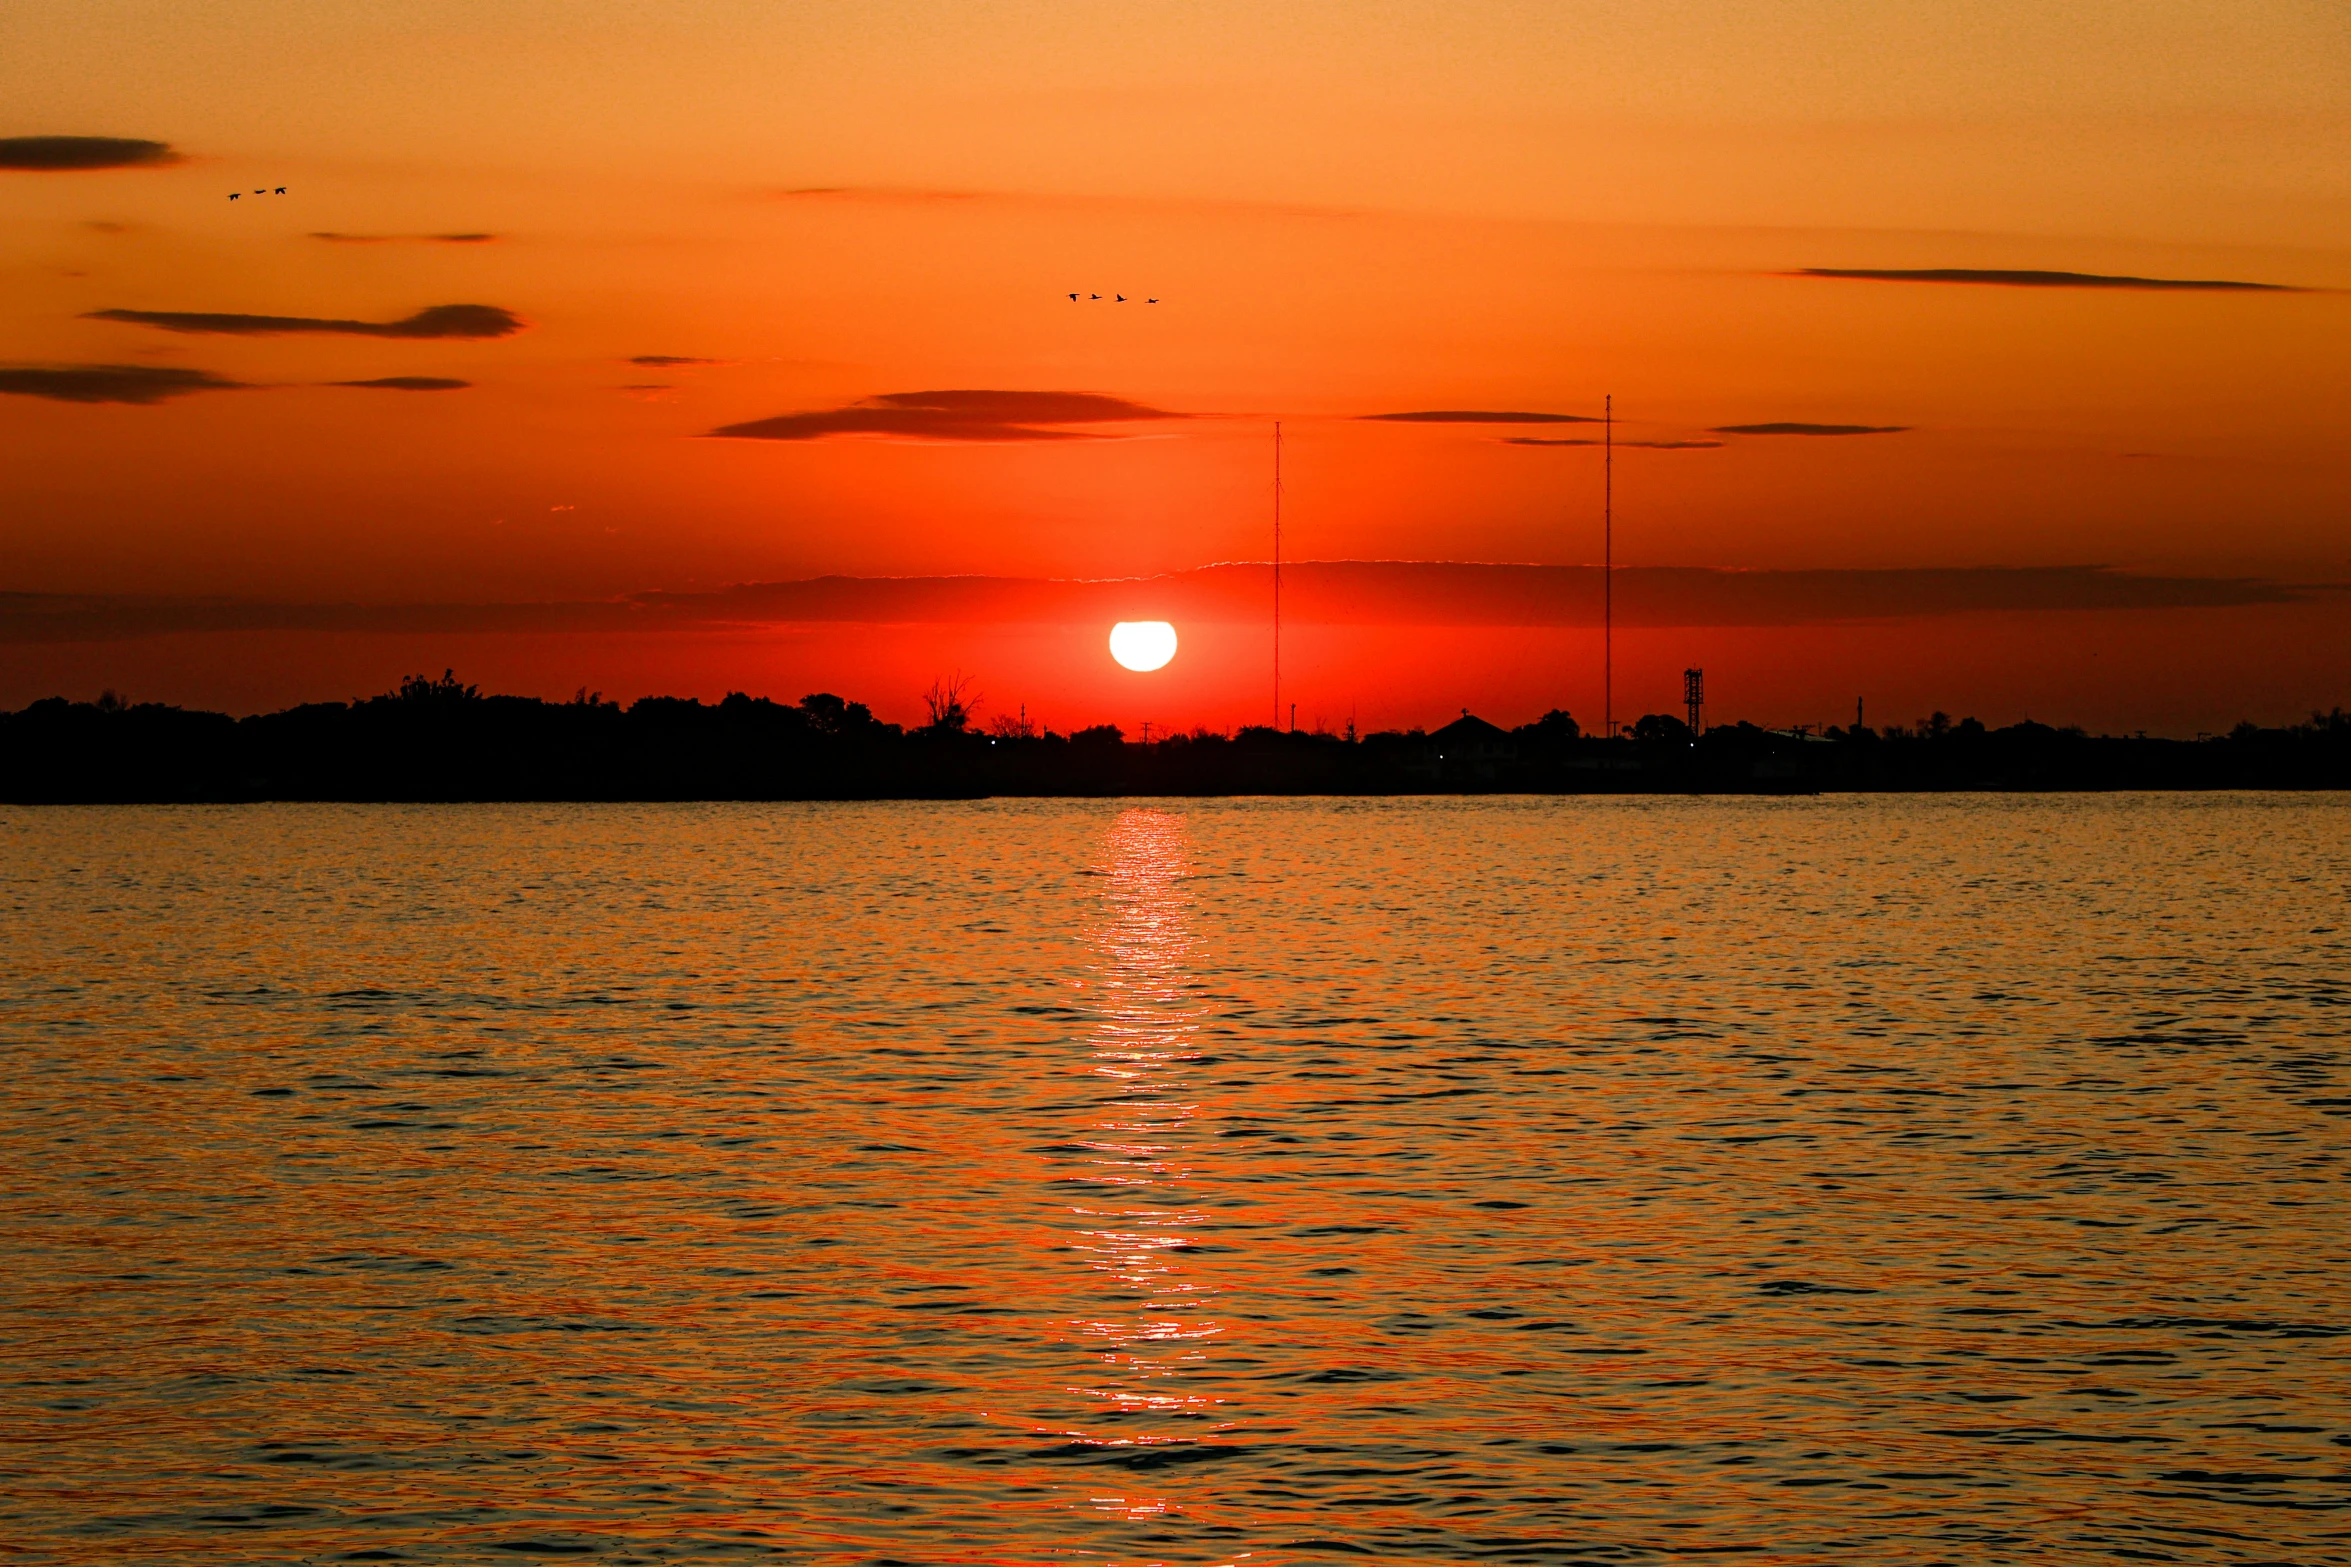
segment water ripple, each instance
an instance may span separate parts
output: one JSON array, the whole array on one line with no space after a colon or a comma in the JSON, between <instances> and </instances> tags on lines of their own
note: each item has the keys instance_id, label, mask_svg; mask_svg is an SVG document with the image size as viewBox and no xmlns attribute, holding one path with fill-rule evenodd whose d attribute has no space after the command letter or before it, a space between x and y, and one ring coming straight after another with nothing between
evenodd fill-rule
<instances>
[{"instance_id":1,"label":"water ripple","mask_svg":"<svg viewBox=\"0 0 2351 1567\"><path fill-rule=\"evenodd\" d=\"M500 808L313 807L0 811L0 1067L0 1237L0 1538L31 1559L468 1562L574 1556L619 1562L1547 1562L2351 1561L2351 1261L2344 1252L2351 808L2328 796L1801 800L1475 800Z\"/></svg>"}]
</instances>

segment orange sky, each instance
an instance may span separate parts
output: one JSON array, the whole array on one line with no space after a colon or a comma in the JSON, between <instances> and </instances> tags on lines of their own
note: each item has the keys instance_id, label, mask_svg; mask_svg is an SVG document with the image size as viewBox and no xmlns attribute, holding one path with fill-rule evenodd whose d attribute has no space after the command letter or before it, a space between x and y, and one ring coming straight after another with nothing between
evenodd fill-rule
<instances>
[{"instance_id":1,"label":"orange sky","mask_svg":"<svg viewBox=\"0 0 2351 1567\"><path fill-rule=\"evenodd\" d=\"M2191 4L1269 5L141 5L21 0L0 12L0 137L117 136L168 142L180 162L100 170L1 169L0 592L381 605L567 602L832 573L1117 577L1266 556L1269 421L1287 430L1285 549L1293 558L1580 562L1599 557L1599 460L1581 425L1390 424L1360 415L1454 409L1592 414L1613 393L1630 442L1616 457L1619 561L1732 568L2075 565L2308 586L2351 581L2351 15L2337 2ZM31 642L0 628L0 703L97 689L240 709L383 688L409 667L452 662L507 690L845 691L903 718L938 663L1076 722L1254 720L1267 695L1242 630L1200 630L1164 677L1120 676L1092 627L789 625L659 635L390 635L351 629ZM1721 702L1772 723L1841 715L1873 680L1890 719L1926 706L2184 732L2351 698L2351 616L2324 586L2265 608L2062 611L1644 631L1627 649L1622 713L1670 707L1680 662L1704 658ZM1301 716L1380 712L1383 723L1598 707L1597 672L1579 629L1399 626L1298 632ZM1091 393L1186 417L1030 427L1071 439L711 438L719 428L939 389ZM456 302L494 306L526 324L502 337L173 330L91 312L199 312L390 324ZM1797 278L1803 268L2032 270L2291 285L2295 293ZM42 373L95 365L152 402L66 400ZM1717 434L1753 424L1902 426L1876 434ZM201 372L236 388L158 391L154 371ZM398 377L469 382L445 391L333 385Z\"/></svg>"}]
</instances>

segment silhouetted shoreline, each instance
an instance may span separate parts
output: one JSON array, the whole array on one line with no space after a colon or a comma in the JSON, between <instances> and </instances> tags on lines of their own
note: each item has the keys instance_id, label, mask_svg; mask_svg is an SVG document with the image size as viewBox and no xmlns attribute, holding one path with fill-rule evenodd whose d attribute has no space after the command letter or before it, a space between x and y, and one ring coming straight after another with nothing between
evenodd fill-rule
<instances>
[{"instance_id":1,"label":"silhouetted shoreline","mask_svg":"<svg viewBox=\"0 0 2351 1567\"><path fill-rule=\"evenodd\" d=\"M41 702L0 718L0 800L18 804L312 801L664 801L706 799L943 799L993 796L1812 793L1842 791L2310 790L2351 788L2351 715L2339 709L2298 726L2237 729L2200 740L2099 736L2029 722L1999 729L1937 715L1916 725L1790 732L1737 723L1711 726L1695 738L1679 718L1651 714L1613 741L1584 736L1565 712L1509 731L1468 716L1440 729L1353 736L1253 728L1134 741L1108 725L1063 736L1001 716L982 729L954 702L932 724L911 728L874 720L866 706L821 693L790 705L736 693L718 703L650 696L625 707L584 693L570 702L482 694L446 675L353 703L312 704L243 719L155 704Z\"/></svg>"}]
</instances>

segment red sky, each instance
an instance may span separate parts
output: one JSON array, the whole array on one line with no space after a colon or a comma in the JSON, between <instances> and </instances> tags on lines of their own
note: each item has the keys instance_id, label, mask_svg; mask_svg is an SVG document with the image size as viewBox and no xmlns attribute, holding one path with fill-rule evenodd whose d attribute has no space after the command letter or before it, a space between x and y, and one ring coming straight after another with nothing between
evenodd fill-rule
<instances>
[{"instance_id":1,"label":"red sky","mask_svg":"<svg viewBox=\"0 0 2351 1567\"><path fill-rule=\"evenodd\" d=\"M2092 566L2205 584L2197 591L2003 600L2005 576L1948 605L1877 574L1760 614L1750 593L1653 597L1619 638L1619 716L1673 706L1683 664L1704 662L1719 713L1774 723L1947 710L2184 733L2351 700L2351 376L2351 29L2339 4L2042 4L838 5L164 6L21 0L0 16L0 135L146 138L171 152L116 168L0 168L0 702L98 690L244 710L371 691L443 664L501 690L845 692L899 718L943 669L1058 722L1255 722L1271 703L1267 629L1233 606L1178 622L1185 650L1158 676L1111 666L1102 622L884 604L876 621L714 617L626 628L577 609L817 576L1140 577L1268 555L1271 421L1285 426L1285 552L1291 559L1583 564L1600 558L1600 455L1587 424L1368 421L1431 409L1592 415L1616 398L1619 563L1757 572ZM1587 625L1475 607L1434 588L1352 617L1300 600L1285 662L1301 718L1386 724L1600 709L1597 637ZM2100 285L2017 273L2283 285L2271 290ZM1799 276L1805 270L1997 274L1965 281ZM193 599L284 613L189 619ZM0 141L0 165L76 160ZM1722 433L1791 424L1877 433ZM1030 393L978 404L909 394Z\"/></svg>"}]
</instances>

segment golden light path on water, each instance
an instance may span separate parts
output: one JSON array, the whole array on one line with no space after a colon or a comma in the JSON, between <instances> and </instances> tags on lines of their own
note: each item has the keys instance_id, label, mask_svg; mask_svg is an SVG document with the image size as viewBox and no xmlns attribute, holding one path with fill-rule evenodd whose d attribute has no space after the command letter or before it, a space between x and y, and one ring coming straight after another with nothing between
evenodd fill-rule
<instances>
[{"instance_id":1,"label":"golden light path on water","mask_svg":"<svg viewBox=\"0 0 2351 1567\"><path fill-rule=\"evenodd\" d=\"M1211 1315L1216 1288L1182 1266L1189 1238L1207 1216L1184 1205L1189 1170L1187 1136L1202 1110L1196 1098L1198 987L1186 970L1194 942L1187 924L1186 833L1181 817L1151 809L1121 813L1105 836L1100 923L1091 931L1093 1007L1100 1018L1092 1042L1092 1074L1105 1086L1098 1140L1091 1141L1100 1197L1072 1208L1090 1264L1110 1285L1103 1315L1071 1324L1084 1341L1099 1345L1101 1385L1075 1390L1120 1416L1143 1412L1203 1421L1212 1434L1220 1398L1184 1389L1184 1372L1204 1358L1201 1346L1224 1331ZM1094 1495L1095 1507L1132 1518L1168 1513L1176 1506L1162 1494ZM1187 1441L1198 1437L1083 1433L1078 1438L1114 1446Z\"/></svg>"}]
</instances>

